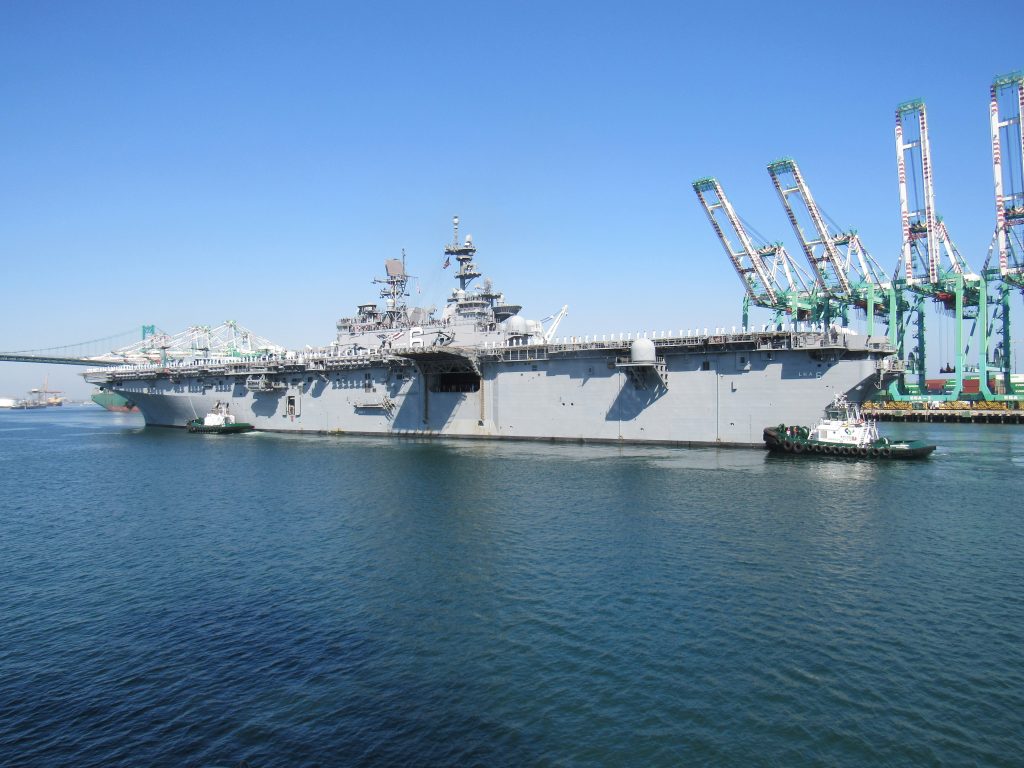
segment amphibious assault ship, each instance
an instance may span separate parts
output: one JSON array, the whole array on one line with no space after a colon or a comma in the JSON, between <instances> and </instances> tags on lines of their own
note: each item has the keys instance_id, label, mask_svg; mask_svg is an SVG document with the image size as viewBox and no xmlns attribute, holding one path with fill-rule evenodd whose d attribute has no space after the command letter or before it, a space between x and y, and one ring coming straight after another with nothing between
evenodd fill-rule
<instances>
[{"instance_id":1,"label":"amphibious assault ship","mask_svg":"<svg viewBox=\"0 0 1024 768\"><path fill-rule=\"evenodd\" d=\"M779 423L813 423L838 392L857 404L886 382L896 350L883 338L864 337L831 327L765 327L761 331L632 333L564 338L554 336L566 307L546 325L520 316L521 306L507 302L478 269L471 235L460 241L456 216L454 241L444 248L445 266L455 259L455 286L441 311L406 305L408 278L404 258L385 260L385 278L375 279L382 301L359 305L355 315L338 320L336 340L324 348L287 351L270 345L218 352L204 348L180 359L148 359L85 372L85 379L138 405L148 425L181 427L219 402L229 401L232 412L259 430L334 434L435 436L704 445L761 446L764 426Z\"/></svg>"}]
</instances>

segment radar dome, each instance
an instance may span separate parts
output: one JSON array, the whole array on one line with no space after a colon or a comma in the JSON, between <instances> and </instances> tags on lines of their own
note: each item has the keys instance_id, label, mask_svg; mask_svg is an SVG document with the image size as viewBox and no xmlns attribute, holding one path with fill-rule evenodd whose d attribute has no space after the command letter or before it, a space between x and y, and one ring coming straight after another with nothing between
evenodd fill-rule
<instances>
[{"instance_id":1,"label":"radar dome","mask_svg":"<svg viewBox=\"0 0 1024 768\"><path fill-rule=\"evenodd\" d=\"M527 326L526 320L518 316L512 316L505 321L505 327L508 334L521 335L526 334Z\"/></svg>"},{"instance_id":2,"label":"radar dome","mask_svg":"<svg viewBox=\"0 0 1024 768\"><path fill-rule=\"evenodd\" d=\"M634 340L631 346L631 361L635 363L652 363L656 362L656 351L654 342L649 339L643 338Z\"/></svg>"},{"instance_id":3,"label":"radar dome","mask_svg":"<svg viewBox=\"0 0 1024 768\"><path fill-rule=\"evenodd\" d=\"M466 294L465 290L460 289L456 289L454 294L457 299L461 300L465 298Z\"/></svg>"}]
</instances>

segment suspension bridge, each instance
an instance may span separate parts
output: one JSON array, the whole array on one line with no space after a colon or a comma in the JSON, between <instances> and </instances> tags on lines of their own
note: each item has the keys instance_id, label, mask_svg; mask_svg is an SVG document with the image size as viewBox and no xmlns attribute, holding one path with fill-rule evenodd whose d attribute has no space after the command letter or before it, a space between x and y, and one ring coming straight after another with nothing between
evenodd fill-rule
<instances>
[{"instance_id":1,"label":"suspension bridge","mask_svg":"<svg viewBox=\"0 0 1024 768\"><path fill-rule=\"evenodd\" d=\"M124 363L124 359L118 352L138 341L144 341L158 332L154 325L144 325L138 328L101 338L66 345L37 349L0 352L0 361L30 363L93 366L115 365Z\"/></svg>"},{"instance_id":2,"label":"suspension bridge","mask_svg":"<svg viewBox=\"0 0 1024 768\"><path fill-rule=\"evenodd\" d=\"M283 352L284 348L229 320L217 326L193 326L177 334L169 334L152 325L102 338L62 346L39 349L0 352L0 361L27 363L74 365L97 367L160 362L199 357L227 357L269 352Z\"/></svg>"}]
</instances>

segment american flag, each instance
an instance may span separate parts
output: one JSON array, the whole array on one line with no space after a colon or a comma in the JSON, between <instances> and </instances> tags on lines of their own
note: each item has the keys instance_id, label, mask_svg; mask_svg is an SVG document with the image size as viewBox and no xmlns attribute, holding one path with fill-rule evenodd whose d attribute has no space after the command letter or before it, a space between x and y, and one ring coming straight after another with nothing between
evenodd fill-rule
<instances>
[{"instance_id":1,"label":"american flag","mask_svg":"<svg viewBox=\"0 0 1024 768\"><path fill-rule=\"evenodd\" d=\"M450 265L450 257L446 257L446 258L443 264L443 269L447 269Z\"/></svg>"}]
</instances>

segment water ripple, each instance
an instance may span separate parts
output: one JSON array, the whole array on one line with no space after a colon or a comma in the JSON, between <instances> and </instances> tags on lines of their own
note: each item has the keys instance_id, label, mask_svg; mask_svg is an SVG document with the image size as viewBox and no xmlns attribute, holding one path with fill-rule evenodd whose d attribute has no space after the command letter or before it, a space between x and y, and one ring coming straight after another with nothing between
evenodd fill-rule
<instances>
[{"instance_id":1,"label":"water ripple","mask_svg":"<svg viewBox=\"0 0 1024 768\"><path fill-rule=\"evenodd\" d=\"M758 451L347 439L260 435L244 440L199 439L171 430L143 430L130 418L81 413L22 420L0 413L0 637L0 763L16 765L359 765L716 765L1015 764L1024 723L1024 595L1018 572L1024 549L1021 518L1004 499L1024 452L1020 430L918 425L943 446L930 463L900 466L775 460Z\"/></svg>"}]
</instances>

